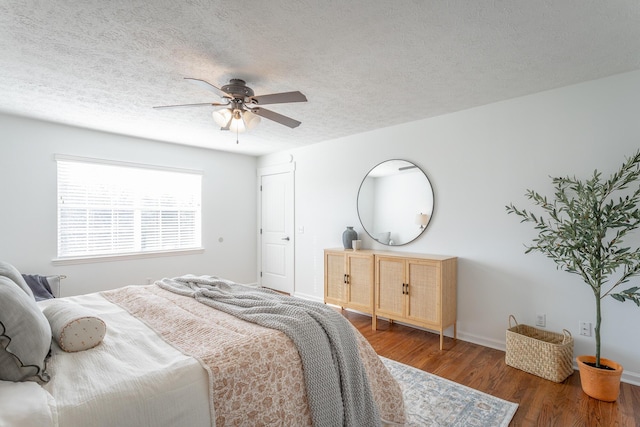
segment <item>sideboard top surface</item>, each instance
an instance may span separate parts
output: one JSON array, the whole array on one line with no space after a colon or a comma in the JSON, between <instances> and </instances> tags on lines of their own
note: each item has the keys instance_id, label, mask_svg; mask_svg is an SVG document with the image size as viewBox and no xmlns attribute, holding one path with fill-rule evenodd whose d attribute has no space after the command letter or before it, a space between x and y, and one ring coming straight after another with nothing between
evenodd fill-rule
<instances>
[{"instance_id":1,"label":"sideboard top surface","mask_svg":"<svg viewBox=\"0 0 640 427\"><path fill-rule=\"evenodd\" d=\"M441 261L452 259L456 259L458 257L445 255L431 254L417 253L379 250L365 249L356 250L339 248L329 248L324 251L339 252L359 254L372 254L382 256L392 257L409 258L420 258Z\"/></svg>"}]
</instances>

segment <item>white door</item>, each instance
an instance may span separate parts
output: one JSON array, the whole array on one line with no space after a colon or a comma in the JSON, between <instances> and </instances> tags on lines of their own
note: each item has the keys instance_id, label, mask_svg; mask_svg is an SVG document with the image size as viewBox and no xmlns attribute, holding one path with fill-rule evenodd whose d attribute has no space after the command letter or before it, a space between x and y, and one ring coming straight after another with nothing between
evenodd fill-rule
<instances>
[{"instance_id":1,"label":"white door","mask_svg":"<svg viewBox=\"0 0 640 427\"><path fill-rule=\"evenodd\" d=\"M294 290L294 267L293 180L293 165L289 164L284 167L279 167L259 170L260 188L260 251L261 257L260 273L262 286L286 293L293 294Z\"/></svg>"}]
</instances>

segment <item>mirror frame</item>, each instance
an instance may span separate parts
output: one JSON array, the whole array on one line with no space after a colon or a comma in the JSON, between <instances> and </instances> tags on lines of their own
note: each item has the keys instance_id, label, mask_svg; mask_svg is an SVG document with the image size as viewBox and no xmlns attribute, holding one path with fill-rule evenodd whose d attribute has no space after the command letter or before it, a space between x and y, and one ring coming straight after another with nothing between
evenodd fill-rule
<instances>
[{"instance_id":1,"label":"mirror frame","mask_svg":"<svg viewBox=\"0 0 640 427\"><path fill-rule=\"evenodd\" d=\"M435 199L433 187L429 178L422 168L410 161L402 159L389 159L379 163L369 170L363 179L359 188L356 202L357 208L358 218L363 229L373 241L386 246L403 246L415 241L417 239L425 232L431 222L435 208ZM415 236L411 236L407 238L407 241L399 242L386 243L373 236L376 234L373 230L369 230L365 225L361 211L361 199L363 187L372 173L376 168L380 168L386 164L393 168L398 168L397 164L401 162L406 163L405 167L413 169L414 168L418 169L422 174L430 191L431 206L426 206L430 212L426 212L429 216L426 223L423 228L419 228ZM423 212L421 211L417 211L413 215ZM418 223L414 225L418 228Z\"/></svg>"}]
</instances>

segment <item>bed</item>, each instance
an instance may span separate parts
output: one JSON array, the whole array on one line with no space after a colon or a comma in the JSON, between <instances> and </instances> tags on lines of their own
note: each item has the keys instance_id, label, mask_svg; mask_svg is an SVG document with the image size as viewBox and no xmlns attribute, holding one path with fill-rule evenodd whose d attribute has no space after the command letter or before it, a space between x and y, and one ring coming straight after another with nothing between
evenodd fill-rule
<instances>
[{"instance_id":1,"label":"bed","mask_svg":"<svg viewBox=\"0 0 640 427\"><path fill-rule=\"evenodd\" d=\"M19 380L0 379L0 425L73 427L80 426L189 426L284 425L402 425L405 420L401 389L366 340L336 311L323 305L280 295L269 291L240 285L211 276L184 276L144 286L130 286L104 292L64 298L47 299L32 303L46 320L47 326L39 319L41 329L48 330L50 354L39 367L40 361L21 361L21 369L31 369ZM303 315L290 326L282 327L283 319L300 306L311 305L311 317L333 318L332 312L343 320L336 329L337 339L328 332L326 337L292 334L287 328L300 329L302 324L314 323ZM14 333L12 344L21 337L16 331L17 304L6 310L0 307L0 376L9 359L19 359L12 352L16 347L8 344L10 334ZM15 297L31 307L28 293L13 271L0 262L0 302ZM334 350L335 342L352 340L355 350ZM299 349L306 339L310 348ZM215 302L208 293L220 294ZM261 309L254 307L259 296ZM285 303L286 315L279 311ZM260 314L266 305L268 315Z\"/></svg>"}]
</instances>

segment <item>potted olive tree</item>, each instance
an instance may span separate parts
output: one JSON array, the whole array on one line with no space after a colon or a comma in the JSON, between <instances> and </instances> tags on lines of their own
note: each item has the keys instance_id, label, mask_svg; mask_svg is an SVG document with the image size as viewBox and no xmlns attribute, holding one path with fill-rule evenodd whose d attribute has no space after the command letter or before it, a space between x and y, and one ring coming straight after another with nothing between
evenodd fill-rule
<instances>
[{"instance_id":1,"label":"potted olive tree","mask_svg":"<svg viewBox=\"0 0 640 427\"><path fill-rule=\"evenodd\" d=\"M559 269L579 275L592 291L595 298L595 356L577 356L583 390L590 396L603 401L615 401L619 395L622 367L618 363L601 357L602 300L608 295L619 301L634 301L640 308L640 287L634 286L621 290L623 284L640 273L640 248L631 249L623 244L624 239L640 226L640 212L638 205L640 198L640 151L624 162L618 171L605 181L597 169L591 178L585 180L569 177L551 178L555 189L553 198L549 199L534 191L527 189L526 196L540 209L540 213L517 208L512 204L506 206L507 212L521 217L521 222L531 222L538 233L531 245L527 246L526 253L537 251L552 259ZM605 382L601 390L599 377ZM591 374L595 374L595 380L591 380Z\"/></svg>"}]
</instances>

